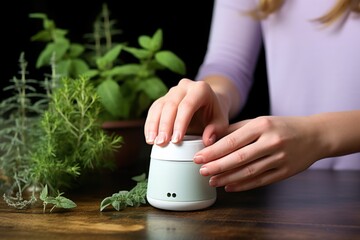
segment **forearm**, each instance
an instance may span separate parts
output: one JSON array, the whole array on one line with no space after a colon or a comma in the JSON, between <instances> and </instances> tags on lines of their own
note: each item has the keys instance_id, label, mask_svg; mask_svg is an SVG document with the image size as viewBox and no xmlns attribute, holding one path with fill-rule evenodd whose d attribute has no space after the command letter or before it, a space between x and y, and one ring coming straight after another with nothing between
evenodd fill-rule
<instances>
[{"instance_id":1,"label":"forearm","mask_svg":"<svg viewBox=\"0 0 360 240\"><path fill-rule=\"evenodd\" d=\"M321 158L330 157L360 152L360 110L357 111L347 111L341 112L323 113L310 116L309 119L313 124L312 124L315 135L312 137L318 138L321 150Z\"/></svg>"},{"instance_id":2,"label":"forearm","mask_svg":"<svg viewBox=\"0 0 360 240\"><path fill-rule=\"evenodd\" d=\"M208 83L217 96L220 102L223 111L229 118L230 119L234 117L239 113L241 104L241 97L239 92L238 92L236 87L232 81L225 77L220 75L211 75L203 79L204 81Z\"/></svg>"}]
</instances>

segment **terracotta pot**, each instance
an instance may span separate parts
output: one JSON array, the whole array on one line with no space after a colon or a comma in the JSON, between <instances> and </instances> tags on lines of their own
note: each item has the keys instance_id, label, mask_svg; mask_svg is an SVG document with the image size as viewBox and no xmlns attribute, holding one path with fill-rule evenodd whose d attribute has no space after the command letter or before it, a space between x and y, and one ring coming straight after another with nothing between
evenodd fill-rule
<instances>
[{"instance_id":1,"label":"terracotta pot","mask_svg":"<svg viewBox=\"0 0 360 240\"><path fill-rule=\"evenodd\" d=\"M112 121L104 122L102 126L103 129L110 134L114 133L123 137L123 142L122 147L115 152L116 163L118 168L131 167L137 167L147 168L150 158L151 146L146 143L144 135L144 126L145 120L142 119L138 120L134 120Z\"/></svg>"}]
</instances>

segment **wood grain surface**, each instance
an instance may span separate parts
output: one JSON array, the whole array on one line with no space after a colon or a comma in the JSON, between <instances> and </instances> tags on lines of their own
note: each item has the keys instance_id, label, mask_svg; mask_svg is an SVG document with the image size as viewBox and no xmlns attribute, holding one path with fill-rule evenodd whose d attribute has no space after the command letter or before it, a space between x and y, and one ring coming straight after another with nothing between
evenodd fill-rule
<instances>
[{"instance_id":1,"label":"wood grain surface","mask_svg":"<svg viewBox=\"0 0 360 240\"><path fill-rule=\"evenodd\" d=\"M81 189L71 193L70 198L77 202L78 206L74 209L65 211L59 210L44 214L41 206L25 210L16 210L8 207L4 201L0 201L0 239L152 239L255 239L339 239L343 240L352 239L360 239L360 171L337 171L309 170L286 180L269 186L239 193L226 193L222 188L218 188L218 197L216 203L208 209L190 212L176 212L160 210L148 205L137 207L129 207L122 211L116 211L110 208L100 213L99 208L101 200L111 194L114 189L130 186L130 182L111 181L113 185L105 184L107 188L99 185L95 187Z\"/></svg>"}]
</instances>

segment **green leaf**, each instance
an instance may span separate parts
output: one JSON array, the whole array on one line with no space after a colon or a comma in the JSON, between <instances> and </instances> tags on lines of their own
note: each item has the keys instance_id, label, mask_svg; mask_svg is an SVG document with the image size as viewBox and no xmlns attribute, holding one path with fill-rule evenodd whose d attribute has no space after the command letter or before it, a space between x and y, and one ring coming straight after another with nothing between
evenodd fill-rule
<instances>
[{"instance_id":1,"label":"green leaf","mask_svg":"<svg viewBox=\"0 0 360 240\"><path fill-rule=\"evenodd\" d=\"M161 49L163 42L163 33L162 29L158 29L154 34L151 40L151 42L150 49L154 52L156 52Z\"/></svg>"},{"instance_id":2,"label":"green leaf","mask_svg":"<svg viewBox=\"0 0 360 240\"><path fill-rule=\"evenodd\" d=\"M49 204L57 205L58 202L55 197L48 196L44 201L44 203Z\"/></svg>"},{"instance_id":3,"label":"green leaf","mask_svg":"<svg viewBox=\"0 0 360 240\"><path fill-rule=\"evenodd\" d=\"M84 73L89 71L89 67L85 61L81 59L77 58L78 59L72 59L70 65L70 76L77 78L79 75L84 74Z\"/></svg>"},{"instance_id":4,"label":"green leaf","mask_svg":"<svg viewBox=\"0 0 360 240\"><path fill-rule=\"evenodd\" d=\"M74 58L78 57L85 51L85 47L80 44L72 43L71 45L70 43L69 52L69 57Z\"/></svg>"},{"instance_id":5,"label":"green leaf","mask_svg":"<svg viewBox=\"0 0 360 240\"><path fill-rule=\"evenodd\" d=\"M63 208L67 209L76 207L77 206L76 203L69 199L62 196L57 196L59 197L56 197L57 202L56 207Z\"/></svg>"},{"instance_id":6,"label":"green leaf","mask_svg":"<svg viewBox=\"0 0 360 240\"><path fill-rule=\"evenodd\" d=\"M54 43L48 43L46 47L40 54L37 60L36 67L39 68L46 65L50 65L50 62L52 55L53 54L55 53L56 62L57 61L62 58L68 49L70 44L69 41L65 40Z\"/></svg>"},{"instance_id":7,"label":"green leaf","mask_svg":"<svg viewBox=\"0 0 360 240\"><path fill-rule=\"evenodd\" d=\"M133 206L134 206L134 205L133 201L129 198L127 199L126 199L125 203L127 204L125 205Z\"/></svg>"},{"instance_id":8,"label":"green leaf","mask_svg":"<svg viewBox=\"0 0 360 240\"><path fill-rule=\"evenodd\" d=\"M69 59L64 59L66 60L59 61L56 66L57 68L57 73L61 75L63 77L67 76L65 77L71 76L71 60Z\"/></svg>"},{"instance_id":9,"label":"green leaf","mask_svg":"<svg viewBox=\"0 0 360 240\"><path fill-rule=\"evenodd\" d=\"M97 92L100 97L100 99L106 110L112 114L114 116L119 116L119 106L123 98L122 94L121 93L120 87L117 82L109 79L99 84L97 88Z\"/></svg>"},{"instance_id":10,"label":"green leaf","mask_svg":"<svg viewBox=\"0 0 360 240\"><path fill-rule=\"evenodd\" d=\"M112 201L111 205L118 211L122 209L123 209L122 205L120 201L115 200L113 201Z\"/></svg>"},{"instance_id":11,"label":"green leaf","mask_svg":"<svg viewBox=\"0 0 360 240\"><path fill-rule=\"evenodd\" d=\"M112 197L105 197L107 198L103 199L100 205L100 211L103 211L104 209L112 204Z\"/></svg>"},{"instance_id":12,"label":"green leaf","mask_svg":"<svg viewBox=\"0 0 360 240\"><path fill-rule=\"evenodd\" d=\"M128 52L138 59L146 59L150 57L152 53L151 51L145 49L141 49L130 47L124 47L124 50Z\"/></svg>"},{"instance_id":13,"label":"green leaf","mask_svg":"<svg viewBox=\"0 0 360 240\"><path fill-rule=\"evenodd\" d=\"M106 69L109 65L113 64L113 63L118 57L121 51L122 47L122 45L118 45L108 51L105 55L100 58L99 57L96 61L96 63L99 69Z\"/></svg>"},{"instance_id":14,"label":"green leaf","mask_svg":"<svg viewBox=\"0 0 360 240\"><path fill-rule=\"evenodd\" d=\"M40 31L34 35L29 39L32 41L39 41L48 42L52 40L52 36L50 32L46 30L41 30L43 31Z\"/></svg>"},{"instance_id":15,"label":"green leaf","mask_svg":"<svg viewBox=\"0 0 360 240\"><path fill-rule=\"evenodd\" d=\"M135 75L140 71L141 67L139 64L124 64L126 65L117 66L103 73L102 76L106 77L110 77L118 75L126 76L131 75Z\"/></svg>"},{"instance_id":16,"label":"green leaf","mask_svg":"<svg viewBox=\"0 0 360 240\"><path fill-rule=\"evenodd\" d=\"M131 179L137 182L141 182L146 181L147 177L146 179L146 173L143 173L143 174L132 177Z\"/></svg>"},{"instance_id":17,"label":"green leaf","mask_svg":"<svg viewBox=\"0 0 360 240\"><path fill-rule=\"evenodd\" d=\"M47 15L43 13L31 13L30 12L29 17L32 18L47 19Z\"/></svg>"},{"instance_id":18,"label":"green leaf","mask_svg":"<svg viewBox=\"0 0 360 240\"><path fill-rule=\"evenodd\" d=\"M104 210L103 209L111 204L117 211L119 211L129 206L137 207L141 205L142 204L146 204L146 199L145 201L147 189L147 180L146 175L144 172L143 174L136 176L135 175L132 179L136 181L138 181L137 182L136 186L131 189L130 191L124 190L119 191L118 193L114 193L111 197L107 197L101 202L100 207L100 211Z\"/></svg>"},{"instance_id":19,"label":"green leaf","mask_svg":"<svg viewBox=\"0 0 360 240\"><path fill-rule=\"evenodd\" d=\"M151 38L149 36L143 35L144 36L140 36L138 39L138 42L141 47L148 50L151 50Z\"/></svg>"},{"instance_id":20,"label":"green leaf","mask_svg":"<svg viewBox=\"0 0 360 240\"><path fill-rule=\"evenodd\" d=\"M55 41L58 42L56 41L68 40L65 37L68 32L67 30L56 28L58 29L54 29L53 33L54 37L54 41Z\"/></svg>"},{"instance_id":21,"label":"green leaf","mask_svg":"<svg viewBox=\"0 0 360 240\"><path fill-rule=\"evenodd\" d=\"M43 13L33 13L29 14L30 19L31 18L35 18L42 19L43 21L43 27L46 31L47 30L55 28L55 24L53 20L48 19L47 15Z\"/></svg>"},{"instance_id":22,"label":"green leaf","mask_svg":"<svg viewBox=\"0 0 360 240\"><path fill-rule=\"evenodd\" d=\"M45 186L42 190L40 194L40 199L43 201L45 201L46 197L47 199L48 193L48 188L46 184Z\"/></svg>"},{"instance_id":23,"label":"green leaf","mask_svg":"<svg viewBox=\"0 0 360 240\"><path fill-rule=\"evenodd\" d=\"M183 75L186 73L186 69L185 64L177 55L170 51L161 51L157 53L156 52L155 58L159 63L172 71L181 75Z\"/></svg>"},{"instance_id":24,"label":"green leaf","mask_svg":"<svg viewBox=\"0 0 360 240\"><path fill-rule=\"evenodd\" d=\"M167 86L158 78L154 77L141 81L143 82L139 82L139 88L143 91L148 95L150 99L155 100L160 97L164 95L168 90Z\"/></svg>"},{"instance_id":25,"label":"green leaf","mask_svg":"<svg viewBox=\"0 0 360 240\"><path fill-rule=\"evenodd\" d=\"M99 71L95 69L89 69L89 70L83 73L83 75L85 75L91 79L92 78L93 78L99 74Z\"/></svg>"}]
</instances>

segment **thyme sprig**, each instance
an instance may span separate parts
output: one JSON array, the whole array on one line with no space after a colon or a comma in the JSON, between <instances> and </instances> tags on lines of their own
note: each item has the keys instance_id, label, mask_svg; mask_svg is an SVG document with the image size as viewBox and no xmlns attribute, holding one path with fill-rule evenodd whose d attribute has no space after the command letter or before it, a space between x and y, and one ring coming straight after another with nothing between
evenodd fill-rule
<instances>
[{"instance_id":1,"label":"thyme sprig","mask_svg":"<svg viewBox=\"0 0 360 240\"><path fill-rule=\"evenodd\" d=\"M147 182L146 174L144 172L144 174L137 176L136 176L131 179L137 182L137 184L129 191L125 190L121 190L117 193L112 194L112 196L107 197L103 199L100 205L100 211L102 211L106 208L111 205L115 210L120 211L124 209L129 206L137 207L141 205L142 204L146 204L146 200Z\"/></svg>"}]
</instances>

